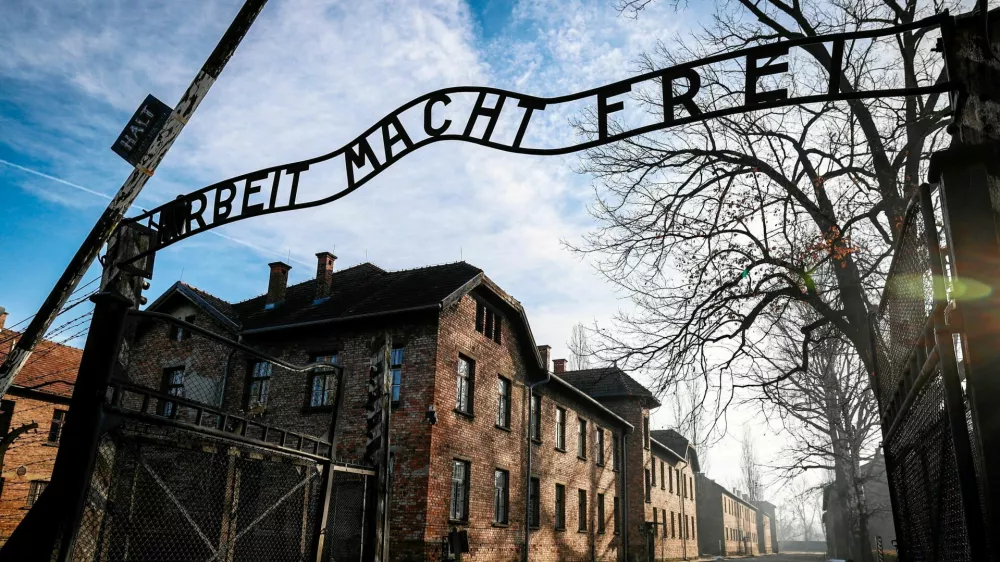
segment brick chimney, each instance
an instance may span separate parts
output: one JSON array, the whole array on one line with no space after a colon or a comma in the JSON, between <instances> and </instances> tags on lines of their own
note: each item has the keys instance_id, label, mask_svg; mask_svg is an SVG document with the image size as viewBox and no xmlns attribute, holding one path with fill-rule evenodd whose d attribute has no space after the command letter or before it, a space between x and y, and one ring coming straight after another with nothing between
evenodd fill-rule
<instances>
[{"instance_id":1,"label":"brick chimney","mask_svg":"<svg viewBox=\"0 0 1000 562\"><path fill-rule=\"evenodd\" d=\"M563 374L566 370L566 365L567 359L553 359L553 370L554 374Z\"/></svg>"},{"instance_id":2,"label":"brick chimney","mask_svg":"<svg viewBox=\"0 0 1000 562\"><path fill-rule=\"evenodd\" d=\"M4 329L5 321L8 315L4 307L0 306L0 329Z\"/></svg>"},{"instance_id":3,"label":"brick chimney","mask_svg":"<svg viewBox=\"0 0 1000 562\"><path fill-rule=\"evenodd\" d=\"M542 360L542 363L546 371L549 371L549 362L551 346L547 345L538 345L537 348Z\"/></svg>"},{"instance_id":4,"label":"brick chimney","mask_svg":"<svg viewBox=\"0 0 1000 562\"><path fill-rule=\"evenodd\" d=\"M316 288L315 300L318 301L328 298L332 295L332 279L335 262L338 257L329 252L321 252L316 254L317 259Z\"/></svg>"},{"instance_id":5,"label":"brick chimney","mask_svg":"<svg viewBox=\"0 0 1000 562\"><path fill-rule=\"evenodd\" d=\"M266 297L265 308L272 308L277 304L284 301L287 287L288 276L291 266L282 262L274 262L269 264L270 272L268 289Z\"/></svg>"}]
</instances>

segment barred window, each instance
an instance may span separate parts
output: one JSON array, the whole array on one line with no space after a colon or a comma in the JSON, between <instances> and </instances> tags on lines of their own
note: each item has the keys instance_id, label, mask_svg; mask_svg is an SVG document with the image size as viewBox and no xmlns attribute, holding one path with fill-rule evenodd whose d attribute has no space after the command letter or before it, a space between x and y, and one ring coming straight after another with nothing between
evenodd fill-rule
<instances>
[{"instance_id":1,"label":"barred window","mask_svg":"<svg viewBox=\"0 0 1000 562\"><path fill-rule=\"evenodd\" d=\"M37 481L30 481L26 503L26 507L32 507L48 484L48 481Z\"/></svg>"},{"instance_id":2,"label":"barred window","mask_svg":"<svg viewBox=\"0 0 1000 562\"><path fill-rule=\"evenodd\" d=\"M556 411L556 415L555 438L556 442L555 447L560 450L565 450L565 428L566 410L562 408L557 407Z\"/></svg>"},{"instance_id":3,"label":"barred window","mask_svg":"<svg viewBox=\"0 0 1000 562\"><path fill-rule=\"evenodd\" d=\"M498 377L497 390L497 413L496 426L503 428L510 428L511 391L511 381L502 377Z\"/></svg>"},{"instance_id":4,"label":"barred window","mask_svg":"<svg viewBox=\"0 0 1000 562\"><path fill-rule=\"evenodd\" d=\"M578 418L578 457L582 459L587 459L587 421L581 418Z\"/></svg>"},{"instance_id":5,"label":"barred window","mask_svg":"<svg viewBox=\"0 0 1000 562\"><path fill-rule=\"evenodd\" d=\"M619 528L619 522L620 512L619 499L616 495L613 499L613 526L614 534L618 535L620 533Z\"/></svg>"},{"instance_id":6,"label":"barred window","mask_svg":"<svg viewBox=\"0 0 1000 562\"><path fill-rule=\"evenodd\" d=\"M335 398L337 377L335 372L328 370L313 371L310 375L310 400L309 405L312 407L332 406ZM339 363L338 354L334 353L323 355L313 355L309 358L311 363Z\"/></svg>"},{"instance_id":7,"label":"barred window","mask_svg":"<svg viewBox=\"0 0 1000 562\"><path fill-rule=\"evenodd\" d=\"M509 487L509 472L501 469L495 470L494 501L494 517L493 522L503 524L508 523Z\"/></svg>"},{"instance_id":8,"label":"barred window","mask_svg":"<svg viewBox=\"0 0 1000 562\"><path fill-rule=\"evenodd\" d=\"M603 466L605 463L605 451L604 430L601 428L597 428L596 433L596 445L597 451L596 464L599 466Z\"/></svg>"},{"instance_id":9,"label":"barred window","mask_svg":"<svg viewBox=\"0 0 1000 562\"><path fill-rule=\"evenodd\" d=\"M497 343L502 343L502 339L501 335L502 329L502 323L501 316L483 302L477 300L476 322L475 326L477 331Z\"/></svg>"},{"instance_id":10,"label":"barred window","mask_svg":"<svg viewBox=\"0 0 1000 562\"><path fill-rule=\"evenodd\" d=\"M645 500L648 504L651 500L651 486L650 471L647 467L644 472L645 476Z\"/></svg>"},{"instance_id":11,"label":"barred window","mask_svg":"<svg viewBox=\"0 0 1000 562\"><path fill-rule=\"evenodd\" d=\"M172 367L164 370L163 385L163 389L166 394L183 398L185 395L184 381L185 367ZM177 404L170 402L164 402L161 406L161 414L165 416L174 416Z\"/></svg>"},{"instance_id":12,"label":"barred window","mask_svg":"<svg viewBox=\"0 0 1000 562\"><path fill-rule=\"evenodd\" d=\"M170 326L170 332L169 336L170 340L177 342L183 341L189 338L191 334L190 331L181 326L171 323ZM195 320L195 315L190 315L183 318L182 320L190 324L194 324Z\"/></svg>"},{"instance_id":13,"label":"barred window","mask_svg":"<svg viewBox=\"0 0 1000 562\"><path fill-rule=\"evenodd\" d=\"M400 400L401 392L401 375L404 351L402 347L396 347L391 350L390 359L390 366L392 378L391 393L391 400L394 405L398 405Z\"/></svg>"},{"instance_id":14,"label":"barred window","mask_svg":"<svg viewBox=\"0 0 1000 562\"><path fill-rule=\"evenodd\" d=\"M532 394L531 401L531 438L540 441L541 439L541 395L537 394Z\"/></svg>"},{"instance_id":15,"label":"barred window","mask_svg":"<svg viewBox=\"0 0 1000 562\"><path fill-rule=\"evenodd\" d=\"M540 526L540 482L539 478L533 477L530 480L529 491L530 517L529 521L531 526L536 527Z\"/></svg>"},{"instance_id":16,"label":"barred window","mask_svg":"<svg viewBox=\"0 0 1000 562\"><path fill-rule=\"evenodd\" d=\"M48 436L48 442L53 443L58 442L61 435L62 428L65 421L66 410L53 410L53 415Z\"/></svg>"},{"instance_id":17,"label":"barred window","mask_svg":"<svg viewBox=\"0 0 1000 562\"><path fill-rule=\"evenodd\" d=\"M665 465L663 461L661 459L660 464L660 481L661 491L663 488L664 490L666 485L665 480Z\"/></svg>"},{"instance_id":18,"label":"barred window","mask_svg":"<svg viewBox=\"0 0 1000 562\"><path fill-rule=\"evenodd\" d=\"M605 495L600 492L597 496L597 511L598 525L597 532L600 534L604 534L606 530L605 511Z\"/></svg>"},{"instance_id":19,"label":"barred window","mask_svg":"<svg viewBox=\"0 0 1000 562\"><path fill-rule=\"evenodd\" d=\"M468 519L468 497L469 483L470 463L466 461L454 460L451 491L450 514L450 520L465 521Z\"/></svg>"},{"instance_id":20,"label":"barred window","mask_svg":"<svg viewBox=\"0 0 1000 562\"><path fill-rule=\"evenodd\" d=\"M457 371L456 410L463 413L472 414L473 408L473 393L472 389L474 382L474 362L470 359L460 355L458 359Z\"/></svg>"},{"instance_id":21,"label":"barred window","mask_svg":"<svg viewBox=\"0 0 1000 562\"><path fill-rule=\"evenodd\" d=\"M621 454L620 449L620 439L618 434L613 434L612 446L613 460L613 471L619 471L620 469Z\"/></svg>"},{"instance_id":22,"label":"barred window","mask_svg":"<svg viewBox=\"0 0 1000 562\"><path fill-rule=\"evenodd\" d=\"M561 484L555 484L555 528L560 530L565 529L565 486Z\"/></svg>"},{"instance_id":23,"label":"barred window","mask_svg":"<svg viewBox=\"0 0 1000 562\"><path fill-rule=\"evenodd\" d=\"M587 492L583 489L578 489L578 531L585 531L588 529L587 520Z\"/></svg>"},{"instance_id":24,"label":"barred window","mask_svg":"<svg viewBox=\"0 0 1000 562\"><path fill-rule=\"evenodd\" d=\"M268 398L269 386L273 368L271 363L264 361L259 361L252 364L249 375L247 397L246 403L247 409L251 409L259 407L266 407Z\"/></svg>"},{"instance_id":25,"label":"barred window","mask_svg":"<svg viewBox=\"0 0 1000 562\"><path fill-rule=\"evenodd\" d=\"M656 459L652 458L650 462L651 464L651 484L654 489L656 485Z\"/></svg>"}]
</instances>

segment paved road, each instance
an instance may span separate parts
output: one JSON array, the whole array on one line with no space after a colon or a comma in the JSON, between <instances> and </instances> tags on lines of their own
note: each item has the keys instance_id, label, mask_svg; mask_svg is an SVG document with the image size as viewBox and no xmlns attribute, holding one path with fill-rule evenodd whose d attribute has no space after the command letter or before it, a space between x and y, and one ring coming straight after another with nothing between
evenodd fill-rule
<instances>
[{"instance_id":1,"label":"paved road","mask_svg":"<svg viewBox=\"0 0 1000 562\"><path fill-rule=\"evenodd\" d=\"M760 560L770 562L825 562L826 558L824 554L808 553L782 553L777 555L771 556L761 557Z\"/></svg>"}]
</instances>

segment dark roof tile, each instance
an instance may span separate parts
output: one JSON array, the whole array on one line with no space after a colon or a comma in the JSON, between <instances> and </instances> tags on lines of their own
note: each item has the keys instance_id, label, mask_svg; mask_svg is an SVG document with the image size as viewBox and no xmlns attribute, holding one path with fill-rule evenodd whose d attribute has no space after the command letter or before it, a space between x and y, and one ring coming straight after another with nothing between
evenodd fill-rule
<instances>
[{"instance_id":1,"label":"dark roof tile","mask_svg":"<svg viewBox=\"0 0 1000 562\"><path fill-rule=\"evenodd\" d=\"M70 398L76 380L82 353L80 349L42 339L36 346L35 349L14 381L14 385ZM20 337L20 333L9 329L0 329L0 356L1 363Z\"/></svg>"},{"instance_id":2,"label":"dark roof tile","mask_svg":"<svg viewBox=\"0 0 1000 562\"><path fill-rule=\"evenodd\" d=\"M653 394L643 385L617 367L605 367L600 368L561 372L558 376L575 387L595 398L624 397L638 397L651 401L659 406L659 402Z\"/></svg>"}]
</instances>

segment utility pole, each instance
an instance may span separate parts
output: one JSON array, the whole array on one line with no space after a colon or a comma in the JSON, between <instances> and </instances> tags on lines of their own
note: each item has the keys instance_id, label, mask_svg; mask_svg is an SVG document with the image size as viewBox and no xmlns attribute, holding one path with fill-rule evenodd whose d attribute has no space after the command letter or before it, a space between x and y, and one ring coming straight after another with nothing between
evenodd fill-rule
<instances>
[{"instance_id":1,"label":"utility pole","mask_svg":"<svg viewBox=\"0 0 1000 562\"><path fill-rule=\"evenodd\" d=\"M160 163L220 74L263 7L267 0L247 0L174 109L156 137L142 155L134 169L101 216L34 317L0 367L0 397L4 396L37 344L42 338L99 253Z\"/></svg>"}]
</instances>

